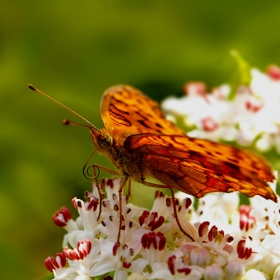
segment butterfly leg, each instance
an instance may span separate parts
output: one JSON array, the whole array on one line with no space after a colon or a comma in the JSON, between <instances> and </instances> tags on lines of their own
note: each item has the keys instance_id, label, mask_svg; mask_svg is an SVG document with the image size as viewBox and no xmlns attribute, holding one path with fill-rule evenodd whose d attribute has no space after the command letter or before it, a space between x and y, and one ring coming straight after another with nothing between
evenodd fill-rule
<instances>
[{"instance_id":1,"label":"butterfly leg","mask_svg":"<svg viewBox=\"0 0 280 280\"><path fill-rule=\"evenodd\" d=\"M95 164L95 163L90 166L93 167L94 167L104 171L111 174L120 176L120 173L118 171L107 168L102 166L98 164ZM97 177L99 175L98 173Z\"/></svg>"},{"instance_id":2,"label":"butterfly leg","mask_svg":"<svg viewBox=\"0 0 280 280\"><path fill-rule=\"evenodd\" d=\"M102 203L104 196L104 192L103 194L101 186L98 181L98 177L99 173L97 173L96 174L96 169L94 165L92 165L93 173L93 180L94 180L98 191L99 197L99 212L97 217L97 221L98 221L101 215L102 207ZM99 168L98 171L99 172Z\"/></svg>"},{"instance_id":3,"label":"butterfly leg","mask_svg":"<svg viewBox=\"0 0 280 280\"><path fill-rule=\"evenodd\" d=\"M132 191L131 193L131 179L129 179L128 182L128 190L126 196L126 200L128 201L130 199Z\"/></svg>"},{"instance_id":4,"label":"butterfly leg","mask_svg":"<svg viewBox=\"0 0 280 280\"><path fill-rule=\"evenodd\" d=\"M145 186L157 188L162 188L169 189L171 192L173 208L174 213L174 217L176 221L179 228L184 234L185 235L193 241L194 241L193 237L188 234L182 227L179 220L177 212L176 204L176 200L174 194L173 188L170 186L163 185L147 182L144 179L141 183L145 185Z\"/></svg>"},{"instance_id":5,"label":"butterfly leg","mask_svg":"<svg viewBox=\"0 0 280 280\"><path fill-rule=\"evenodd\" d=\"M122 197L123 189L126 183L129 179L129 177L123 177L121 181L120 186L118 191L119 195L119 227L118 231L117 244L120 244L120 240L122 227L123 217L122 210L123 212L122 205Z\"/></svg>"}]
</instances>

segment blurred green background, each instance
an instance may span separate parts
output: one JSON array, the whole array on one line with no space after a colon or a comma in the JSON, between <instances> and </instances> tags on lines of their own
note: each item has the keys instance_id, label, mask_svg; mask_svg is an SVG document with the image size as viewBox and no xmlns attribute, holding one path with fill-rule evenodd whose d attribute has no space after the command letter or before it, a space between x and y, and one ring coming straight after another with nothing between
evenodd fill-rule
<instances>
[{"instance_id":1,"label":"blurred green background","mask_svg":"<svg viewBox=\"0 0 280 280\"><path fill-rule=\"evenodd\" d=\"M82 122L60 107L26 88L31 83L79 113L101 128L99 105L101 94L110 86L121 83L133 85L159 101L168 95L180 93L183 83L190 80L203 80L211 87L229 81L235 69L235 61L228 55L231 49L237 49L249 63L263 70L270 63L280 64L280 1L265 2L236 0L232 1L109 1L38 1L2 0L0 12L0 120L1 186L0 190L1 228L0 249L1 255L0 270L2 279L41 279L48 275L43 259L60 251L64 230L52 225L51 215L63 205L71 207L71 199L75 196L82 197L85 190L90 190L92 184L83 177L81 170L92 149L89 133L85 128L63 126L60 121L65 118ZM154 191L139 185L133 189L133 196L137 198L140 205L148 205L152 203ZM104 165L108 163L105 159L94 156L94 161Z\"/></svg>"}]
</instances>

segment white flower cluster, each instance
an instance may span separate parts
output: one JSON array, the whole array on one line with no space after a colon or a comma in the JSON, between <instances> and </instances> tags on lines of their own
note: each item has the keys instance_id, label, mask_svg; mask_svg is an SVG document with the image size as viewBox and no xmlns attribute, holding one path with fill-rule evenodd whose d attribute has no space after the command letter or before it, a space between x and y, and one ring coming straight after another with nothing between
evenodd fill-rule
<instances>
[{"instance_id":1,"label":"white flower cluster","mask_svg":"<svg viewBox=\"0 0 280 280\"><path fill-rule=\"evenodd\" d=\"M76 220L72 219L70 211L65 207L59 210L53 217L54 223L67 231L63 241L63 250L54 257L48 257L45 261L45 265L54 275L54 279L74 279L78 280L101 279L114 279L118 280L127 279L164 279L168 280L177 279L233 280L243 279L280 279L280 205L260 197L250 199L251 204L246 206L239 206L239 197L237 193L225 194L210 194L199 200L197 209L193 208L192 198L182 193L176 193L175 203L181 226L187 235L182 234L174 217L173 200L157 190L153 207L149 210L127 203L124 195L122 201L122 222L119 241L118 243L120 208L118 194L120 179L102 180L101 188L107 193L101 200L95 183L92 192L86 193L86 201L75 198L71 201L80 215Z\"/></svg>"},{"instance_id":2,"label":"white flower cluster","mask_svg":"<svg viewBox=\"0 0 280 280\"><path fill-rule=\"evenodd\" d=\"M228 85L223 85L214 89L211 93L207 94L205 85L200 82L186 84L185 88L186 96L179 99L172 97L164 101L162 105L164 110L172 115L184 120L184 124L190 128L195 128L188 133L189 136L217 141L221 140L230 141L236 141L242 146L255 145L258 150L262 152L269 151L273 146L280 155L280 151L280 70L277 66L271 65L268 69L266 75L255 69L251 69L251 81L249 86L242 85L237 88L236 92Z\"/></svg>"}]
</instances>

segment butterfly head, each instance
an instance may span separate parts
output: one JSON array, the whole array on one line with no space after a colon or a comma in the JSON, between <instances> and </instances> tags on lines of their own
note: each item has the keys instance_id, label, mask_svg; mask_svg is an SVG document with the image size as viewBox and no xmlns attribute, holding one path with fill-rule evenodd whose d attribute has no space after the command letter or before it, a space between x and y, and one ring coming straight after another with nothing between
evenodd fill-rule
<instances>
[{"instance_id":1,"label":"butterfly head","mask_svg":"<svg viewBox=\"0 0 280 280\"><path fill-rule=\"evenodd\" d=\"M91 127L90 129L90 133L92 138L93 144L96 150L100 152L102 152L102 150L106 150L110 149L113 143L113 139L110 134L109 134L102 130L96 129L95 127Z\"/></svg>"}]
</instances>

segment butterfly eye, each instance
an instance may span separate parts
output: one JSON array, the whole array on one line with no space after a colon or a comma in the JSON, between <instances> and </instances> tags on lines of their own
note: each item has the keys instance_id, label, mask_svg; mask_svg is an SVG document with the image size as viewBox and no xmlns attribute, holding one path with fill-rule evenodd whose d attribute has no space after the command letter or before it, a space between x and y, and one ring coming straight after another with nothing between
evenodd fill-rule
<instances>
[{"instance_id":1,"label":"butterfly eye","mask_svg":"<svg viewBox=\"0 0 280 280\"><path fill-rule=\"evenodd\" d=\"M99 144L102 149L109 149L112 145L113 141L111 136L108 134L101 134L99 140Z\"/></svg>"}]
</instances>

